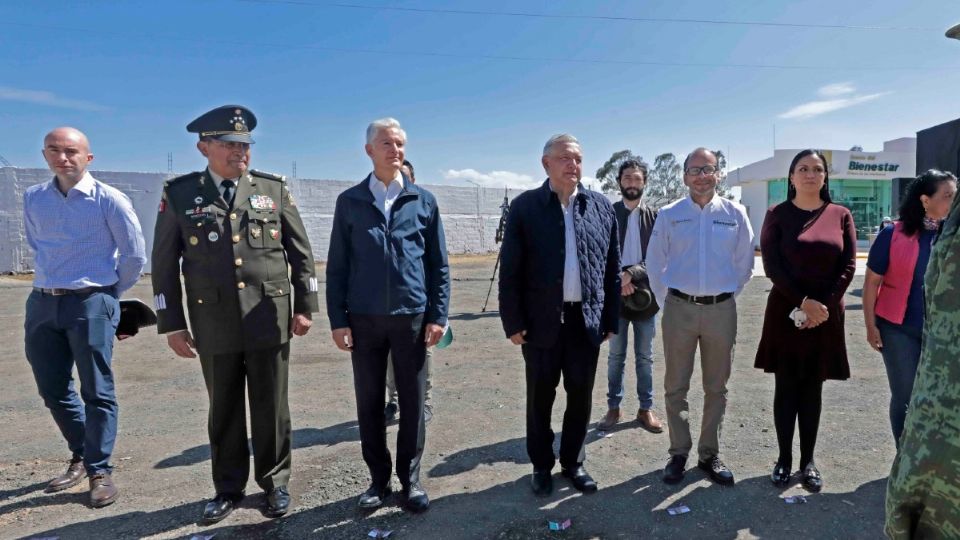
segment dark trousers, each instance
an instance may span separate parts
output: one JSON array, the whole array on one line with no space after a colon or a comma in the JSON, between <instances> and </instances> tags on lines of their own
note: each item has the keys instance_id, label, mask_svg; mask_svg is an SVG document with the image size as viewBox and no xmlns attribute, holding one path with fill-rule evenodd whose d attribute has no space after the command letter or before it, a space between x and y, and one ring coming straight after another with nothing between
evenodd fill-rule
<instances>
[{"instance_id":1,"label":"dark trousers","mask_svg":"<svg viewBox=\"0 0 960 540\"><path fill-rule=\"evenodd\" d=\"M799 434L801 454L800 465L801 471L813 458L818 433L821 410L823 380L809 376L800 378L790 375L776 373L775 378L774 417L780 455L779 458L785 466L792 463L793 438L795 425L799 424Z\"/></svg>"},{"instance_id":2,"label":"dark trousers","mask_svg":"<svg viewBox=\"0 0 960 540\"><path fill-rule=\"evenodd\" d=\"M560 463L562 468L575 468L585 460L585 448L584 443L591 412L592 397L600 347L593 345L587 333L580 304L564 304L564 319L557 342L551 348L541 348L526 344L522 346L526 375L527 419L527 451L535 470L551 470L556 462L553 450L554 433L551 427L551 414L561 374L567 399L563 422L560 449Z\"/></svg>"},{"instance_id":3,"label":"dark trousers","mask_svg":"<svg viewBox=\"0 0 960 540\"><path fill-rule=\"evenodd\" d=\"M40 395L65 439L75 461L82 459L88 474L112 471L110 460L117 432L118 405L116 399L111 365L115 330L119 321L119 304L111 289L80 295L52 296L35 291L30 294L26 303L25 334L25 349ZM75 390L72 373L75 364L80 380L80 397Z\"/></svg>"},{"instance_id":4,"label":"dark trousers","mask_svg":"<svg viewBox=\"0 0 960 540\"><path fill-rule=\"evenodd\" d=\"M876 322L883 344L881 352L885 364L891 395L889 405L889 418L896 446L899 450L899 441L902 433L922 350L922 329L905 325L892 323L878 316Z\"/></svg>"},{"instance_id":5,"label":"dark trousers","mask_svg":"<svg viewBox=\"0 0 960 540\"><path fill-rule=\"evenodd\" d=\"M425 443L424 392L426 382L424 329L423 314L407 315L368 315L352 314L349 319L354 343L352 359L362 453L375 485L384 486L389 483L391 472L391 456L387 447L384 409L385 384L388 352L392 357L400 412L397 442L396 473L404 487L419 481L421 458Z\"/></svg>"},{"instance_id":6,"label":"dark trousers","mask_svg":"<svg viewBox=\"0 0 960 540\"><path fill-rule=\"evenodd\" d=\"M291 468L291 423L288 402L288 363L290 347L289 343L265 349L238 353L201 355L200 360L209 399L208 425L214 486L218 494L239 495L244 491L249 475L250 458L246 426L245 388L249 399L255 480L264 491L287 486Z\"/></svg>"}]
</instances>

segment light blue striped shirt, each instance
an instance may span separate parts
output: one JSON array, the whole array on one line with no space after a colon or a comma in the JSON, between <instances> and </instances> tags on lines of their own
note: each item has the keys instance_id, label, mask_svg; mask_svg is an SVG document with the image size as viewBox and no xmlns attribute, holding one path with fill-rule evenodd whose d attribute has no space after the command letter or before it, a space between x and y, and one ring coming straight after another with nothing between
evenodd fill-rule
<instances>
[{"instance_id":1,"label":"light blue striped shirt","mask_svg":"<svg viewBox=\"0 0 960 540\"><path fill-rule=\"evenodd\" d=\"M35 254L35 270L34 287L77 289L86 287L116 285L118 296L136 283L146 262L145 243L140 225L129 198L118 190L93 178L88 172L65 196L58 189L56 179L32 186L24 193L24 215L27 242Z\"/></svg>"}]
</instances>

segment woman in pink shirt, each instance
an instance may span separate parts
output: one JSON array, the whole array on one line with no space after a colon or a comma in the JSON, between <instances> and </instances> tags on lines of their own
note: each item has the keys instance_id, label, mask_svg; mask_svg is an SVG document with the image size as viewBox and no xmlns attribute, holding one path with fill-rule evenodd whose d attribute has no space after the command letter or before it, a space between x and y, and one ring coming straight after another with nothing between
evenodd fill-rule
<instances>
[{"instance_id":1,"label":"woman in pink shirt","mask_svg":"<svg viewBox=\"0 0 960 540\"><path fill-rule=\"evenodd\" d=\"M941 222L946 217L957 189L957 180L951 173L930 169L911 183L899 210L900 219L881 231L870 250L863 290L863 305L867 339L872 348L881 352L886 368L891 394L889 414L893 435L898 448L914 380L920 358L924 312L924 277L931 250Z\"/></svg>"}]
</instances>

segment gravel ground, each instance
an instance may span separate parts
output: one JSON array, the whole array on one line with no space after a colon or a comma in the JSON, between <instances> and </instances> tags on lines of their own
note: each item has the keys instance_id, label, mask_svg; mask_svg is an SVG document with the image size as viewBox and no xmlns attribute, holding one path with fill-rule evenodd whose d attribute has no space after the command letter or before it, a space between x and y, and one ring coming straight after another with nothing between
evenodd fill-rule
<instances>
[{"instance_id":1,"label":"gravel ground","mask_svg":"<svg viewBox=\"0 0 960 540\"><path fill-rule=\"evenodd\" d=\"M777 489L767 480L777 455L772 416L773 377L752 368L769 281L756 276L738 301L740 332L722 443L723 458L738 477L735 488L718 487L694 469L680 485L668 486L659 479L667 457L668 434L650 434L628 421L603 438L591 427L586 466L601 486L597 494L582 497L557 473L553 496L537 500L529 491L527 476L531 469L525 452L523 366L520 352L503 337L494 292L487 312L481 312L495 258L455 257L451 315L456 341L434 356L434 418L428 429L421 478L434 503L426 514L413 516L398 508L395 498L374 513L360 512L354 502L370 481L361 457L349 357L332 346L326 316L318 315L310 335L294 340L290 371L290 398L294 429L293 510L283 519L269 520L260 513L264 497L251 479L241 508L215 527L197 526L204 500L213 495L205 430L206 398L198 362L176 358L153 330L117 345L114 364L120 405L120 431L113 459L121 498L109 508L90 509L85 483L60 494L43 494L44 483L62 471L69 454L38 394L23 353L23 314L30 281L0 278L0 334L9 347L0 361L0 421L4 425L0 463L0 537L121 538L189 538L196 534L221 538L364 538L373 527L394 531L392 538L881 538L886 477L895 452L887 420L888 391L882 361L865 343L859 294L862 278L856 278L847 299L848 346L853 379L826 382L817 461L826 482L823 493L807 496L807 504L787 505L782 497L803 493L796 481L786 489ZM605 412L605 345L594 392L594 422ZM662 418L662 345L658 336L655 345L655 408ZM699 374L695 375L690 396L695 437L701 407ZM127 295L151 299L149 278L145 278ZM548 522L569 519L572 525L565 531L550 532ZM558 432L565 394L560 390L553 424ZM622 404L628 417L638 404L630 391ZM681 503L691 512L673 516L665 510ZM396 426L387 429L391 447L395 446ZM633 372L628 369L627 388L634 388Z\"/></svg>"}]
</instances>

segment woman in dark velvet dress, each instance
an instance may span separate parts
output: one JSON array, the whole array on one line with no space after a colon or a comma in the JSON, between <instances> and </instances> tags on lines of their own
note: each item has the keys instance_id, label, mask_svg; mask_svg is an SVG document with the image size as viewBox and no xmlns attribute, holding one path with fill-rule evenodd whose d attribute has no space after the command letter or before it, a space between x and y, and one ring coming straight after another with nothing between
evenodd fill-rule
<instances>
[{"instance_id":1,"label":"woman in dark velvet dress","mask_svg":"<svg viewBox=\"0 0 960 540\"><path fill-rule=\"evenodd\" d=\"M801 453L799 467L804 487L815 492L822 488L822 479L813 459L820 417L822 385L826 379L844 380L850 376L845 344L843 296L855 272L856 233L849 209L831 202L828 187L828 164L820 151L804 150L795 156L789 170L788 200L768 210L761 230L761 249L764 268L773 285L766 306L762 335L754 366L775 375L774 418L780 455L771 477L775 485L786 486L791 477L794 426L799 425ZM789 315L797 307L807 319L798 327Z\"/></svg>"}]
</instances>

